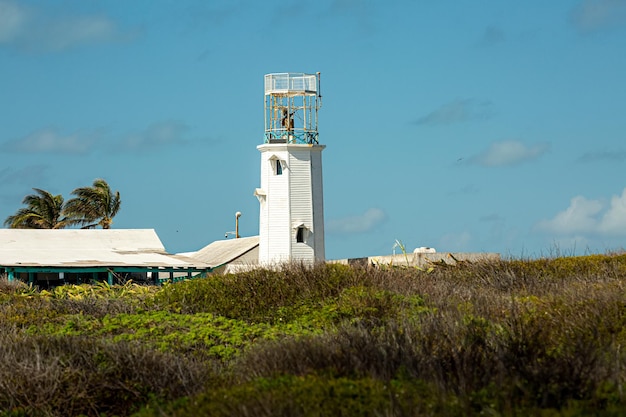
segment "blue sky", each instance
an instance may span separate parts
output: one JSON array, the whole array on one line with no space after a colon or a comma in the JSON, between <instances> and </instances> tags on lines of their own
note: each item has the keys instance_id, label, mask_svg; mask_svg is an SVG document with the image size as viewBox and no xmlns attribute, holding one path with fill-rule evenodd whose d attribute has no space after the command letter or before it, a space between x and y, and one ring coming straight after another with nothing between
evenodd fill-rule
<instances>
[{"instance_id":1,"label":"blue sky","mask_svg":"<svg viewBox=\"0 0 626 417\"><path fill-rule=\"evenodd\" d=\"M234 230L234 213L241 210L240 232L244 237L258 234L258 202L252 193L259 185L260 155L256 147L263 142L263 75L276 72L321 72L320 142L328 146L323 153L327 259L389 254L397 238L409 249L428 245L440 251L491 251L514 257L608 252L626 247L626 0L530 1L474 0L346 0L94 1L68 0L48 1L0 0L0 221L21 207L21 199L36 187L70 198L70 191L102 177L122 195L122 206L113 228L155 228L168 252L196 250Z\"/></svg>"}]
</instances>

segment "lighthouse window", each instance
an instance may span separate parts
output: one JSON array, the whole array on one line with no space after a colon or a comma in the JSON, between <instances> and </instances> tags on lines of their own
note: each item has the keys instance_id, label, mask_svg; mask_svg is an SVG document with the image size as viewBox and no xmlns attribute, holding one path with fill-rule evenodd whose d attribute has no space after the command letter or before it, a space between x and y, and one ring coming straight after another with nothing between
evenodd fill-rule
<instances>
[{"instance_id":1,"label":"lighthouse window","mask_svg":"<svg viewBox=\"0 0 626 417\"><path fill-rule=\"evenodd\" d=\"M297 243L304 243L304 228L305 227L301 226L297 228L296 237L296 239Z\"/></svg>"},{"instance_id":2,"label":"lighthouse window","mask_svg":"<svg viewBox=\"0 0 626 417\"><path fill-rule=\"evenodd\" d=\"M282 175L283 170L282 168L282 164L280 160L276 159L275 162L276 166L276 170L275 168L276 175Z\"/></svg>"}]
</instances>

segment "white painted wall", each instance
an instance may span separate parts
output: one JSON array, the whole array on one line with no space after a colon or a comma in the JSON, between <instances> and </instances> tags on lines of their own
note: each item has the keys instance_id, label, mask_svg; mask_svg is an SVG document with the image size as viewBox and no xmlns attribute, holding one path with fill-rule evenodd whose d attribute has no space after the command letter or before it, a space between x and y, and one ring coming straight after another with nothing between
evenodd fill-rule
<instances>
[{"instance_id":1,"label":"white painted wall","mask_svg":"<svg viewBox=\"0 0 626 417\"><path fill-rule=\"evenodd\" d=\"M259 199L260 205L259 254L259 264L274 264L287 261L300 261L311 263L325 260L324 243L322 170L321 161L321 151L326 147L322 145L293 144L280 143L282 144L264 144L257 147L261 153L261 186L255 193ZM302 244L296 241L297 226L302 225L306 228L304 235L305 240ZM282 161L282 175L276 175L276 159Z\"/></svg>"},{"instance_id":2,"label":"white painted wall","mask_svg":"<svg viewBox=\"0 0 626 417\"><path fill-rule=\"evenodd\" d=\"M318 152L311 152L311 166L312 188L314 197L313 200L313 220L314 228L313 233L315 253L315 261L325 261L325 249L324 226L323 182L321 150Z\"/></svg>"}]
</instances>

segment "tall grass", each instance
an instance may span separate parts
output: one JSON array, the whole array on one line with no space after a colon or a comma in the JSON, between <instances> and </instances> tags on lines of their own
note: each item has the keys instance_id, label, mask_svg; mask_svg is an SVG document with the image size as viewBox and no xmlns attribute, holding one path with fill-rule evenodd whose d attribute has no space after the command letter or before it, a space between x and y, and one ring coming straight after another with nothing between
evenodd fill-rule
<instances>
[{"instance_id":1,"label":"tall grass","mask_svg":"<svg viewBox=\"0 0 626 417\"><path fill-rule=\"evenodd\" d=\"M11 415L73 416L84 415L126 415L135 408L156 396L163 399L173 399L198 393L210 377L207 367L180 356L158 352L136 344L124 343L111 343L80 337L28 337L16 332L0 333L0 344L2 351L0 358L0 409Z\"/></svg>"},{"instance_id":2,"label":"tall grass","mask_svg":"<svg viewBox=\"0 0 626 417\"><path fill-rule=\"evenodd\" d=\"M18 285L0 284L0 344L6 352L0 360L0 408L7 415L131 415L143 416L248 415L274 416L363 415L381 416L440 415L623 415L626 411L623 388L626 378L626 254L530 260L507 260L452 266L437 264L433 269L352 267L340 265L287 266L281 270L258 270L174 284L136 294L113 288L109 297L68 288L53 296ZM227 352L217 360L210 352Z\"/></svg>"}]
</instances>

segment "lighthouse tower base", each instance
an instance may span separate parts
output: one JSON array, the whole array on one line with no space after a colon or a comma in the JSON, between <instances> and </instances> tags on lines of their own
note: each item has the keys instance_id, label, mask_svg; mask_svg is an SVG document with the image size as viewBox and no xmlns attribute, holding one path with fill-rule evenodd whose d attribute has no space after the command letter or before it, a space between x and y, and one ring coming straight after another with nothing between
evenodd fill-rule
<instances>
[{"instance_id":1,"label":"lighthouse tower base","mask_svg":"<svg viewBox=\"0 0 626 417\"><path fill-rule=\"evenodd\" d=\"M321 152L326 146L315 144L267 143L256 147L261 153L261 186L255 192L260 204L259 245L259 264L269 266L287 262L301 262L307 264L325 261L322 168Z\"/></svg>"}]
</instances>

